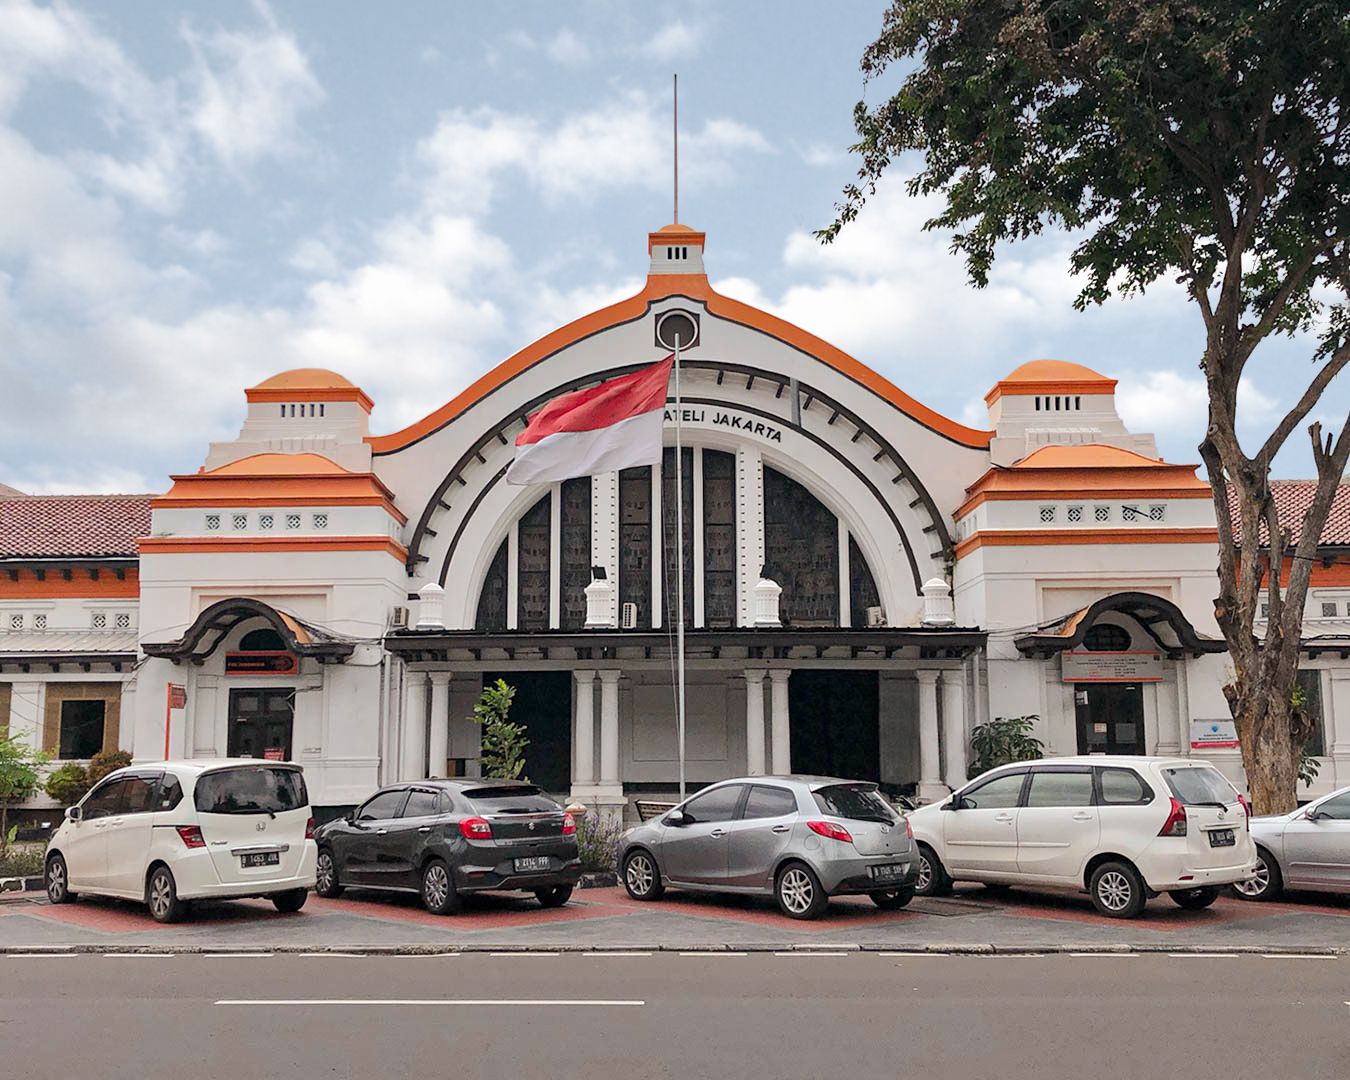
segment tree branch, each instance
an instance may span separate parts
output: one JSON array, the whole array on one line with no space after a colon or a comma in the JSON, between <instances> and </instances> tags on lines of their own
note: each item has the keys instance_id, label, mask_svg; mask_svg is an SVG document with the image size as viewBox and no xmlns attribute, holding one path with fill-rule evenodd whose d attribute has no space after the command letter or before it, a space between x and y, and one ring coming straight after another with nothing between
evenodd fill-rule
<instances>
[{"instance_id":1,"label":"tree branch","mask_svg":"<svg viewBox=\"0 0 1350 1080\"><path fill-rule=\"evenodd\" d=\"M1267 469L1274 457L1297 425L1302 422L1317 403L1326 387L1335 376L1350 363L1350 344L1346 344L1336 351L1319 370L1297 403L1279 423L1264 443L1255 460Z\"/></svg>"}]
</instances>

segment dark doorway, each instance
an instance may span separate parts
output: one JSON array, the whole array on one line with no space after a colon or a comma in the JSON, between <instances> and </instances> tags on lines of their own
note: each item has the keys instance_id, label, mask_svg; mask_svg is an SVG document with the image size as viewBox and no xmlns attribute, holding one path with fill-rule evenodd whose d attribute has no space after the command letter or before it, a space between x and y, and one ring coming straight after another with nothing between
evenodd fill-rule
<instances>
[{"instance_id":1,"label":"dark doorway","mask_svg":"<svg viewBox=\"0 0 1350 1080\"><path fill-rule=\"evenodd\" d=\"M229 701L229 726L227 752L230 757L262 758L292 761L292 737L295 691L291 689L231 689Z\"/></svg>"},{"instance_id":2,"label":"dark doorway","mask_svg":"<svg viewBox=\"0 0 1350 1080\"><path fill-rule=\"evenodd\" d=\"M509 719L525 726L529 741L525 755L525 776L549 793L560 794L571 790L572 674L565 671L509 671L483 673L484 685L490 684L501 678L516 690Z\"/></svg>"},{"instance_id":3,"label":"dark doorway","mask_svg":"<svg viewBox=\"0 0 1350 1080\"><path fill-rule=\"evenodd\" d=\"M880 779L879 716L879 685L877 672L810 669L799 669L792 672L789 683L791 762L794 773L876 781Z\"/></svg>"},{"instance_id":4,"label":"dark doorway","mask_svg":"<svg viewBox=\"0 0 1350 1080\"><path fill-rule=\"evenodd\" d=\"M1143 698L1141 685L1134 683L1110 683L1088 684L1074 684L1079 754L1110 754L1145 755Z\"/></svg>"}]
</instances>

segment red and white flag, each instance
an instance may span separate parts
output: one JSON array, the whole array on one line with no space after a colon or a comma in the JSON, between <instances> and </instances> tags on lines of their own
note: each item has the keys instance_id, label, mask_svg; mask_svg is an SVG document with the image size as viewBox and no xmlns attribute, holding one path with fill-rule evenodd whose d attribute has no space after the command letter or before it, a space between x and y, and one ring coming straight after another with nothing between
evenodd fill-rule
<instances>
[{"instance_id":1,"label":"red and white flag","mask_svg":"<svg viewBox=\"0 0 1350 1080\"><path fill-rule=\"evenodd\" d=\"M525 485L605 473L635 466L660 464L662 453L662 430L668 383L674 359L672 355L642 370L558 397L530 417L526 429L517 437L515 457L506 474L507 483Z\"/></svg>"}]
</instances>

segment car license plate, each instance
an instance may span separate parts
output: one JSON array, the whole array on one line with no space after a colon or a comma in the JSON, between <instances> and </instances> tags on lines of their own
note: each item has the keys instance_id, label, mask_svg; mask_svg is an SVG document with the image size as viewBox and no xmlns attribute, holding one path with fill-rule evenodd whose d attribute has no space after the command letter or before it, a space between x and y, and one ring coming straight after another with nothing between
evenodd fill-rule
<instances>
[{"instance_id":1,"label":"car license plate","mask_svg":"<svg viewBox=\"0 0 1350 1080\"><path fill-rule=\"evenodd\" d=\"M279 865L280 857L279 852L244 853L240 857L242 869Z\"/></svg>"},{"instance_id":2,"label":"car license plate","mask_svg":"<svg viewBox=\"0 0 1350 1080\"><path fill-rule=\"evenodd\" d=\"M869 868L871 876L874 880L888 881L903 877L908 869L908 864L889 864L887 865L873 866Z\"/></svg>"},{"instance_id":3,"label":"car license plate","mask_svg":"<svg viewBox=\"0 0 1350 1080\"><path fill-rule=\"evenodd\" d=\"M547 871L550 867L550 858L546 856L517 857L514 861L514 868L516 872Z\"/></svg>"},{"instance_id":4,"label":"car license plate","mask_svg":"<svg viewBox=\"0 0 1350 1080\"><path fill-rule=\"evenodd\" d=\"M1209 841L1211 847L1223 847L1235 845L1235 833L1233 829L1217 829L1209 831Z\"/></svg>"}]
</instances>

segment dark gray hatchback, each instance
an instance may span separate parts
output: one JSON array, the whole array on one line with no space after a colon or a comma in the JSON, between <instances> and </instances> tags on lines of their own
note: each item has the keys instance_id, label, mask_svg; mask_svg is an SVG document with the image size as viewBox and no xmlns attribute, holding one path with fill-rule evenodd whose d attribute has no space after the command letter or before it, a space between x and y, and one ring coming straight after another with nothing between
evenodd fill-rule
<instances>
[{"instance_id":1,"label":"dark gray hatchback","mask_svg":"<svg viewBox=\"0 0 1350 1080\"><path fill-rule=\"evenodd\" d=\"M518 781L460 779L415 781L386 787L343 818L326 823L314 833L318 847L316 892L325 897L338 897L346 886L419 893L426 909L439 915L457 912L463 893L490 890L530 890L546 908L566 904L581 873L575 823L570 815L534 785Z\"/></svg>"}]
</instances>

